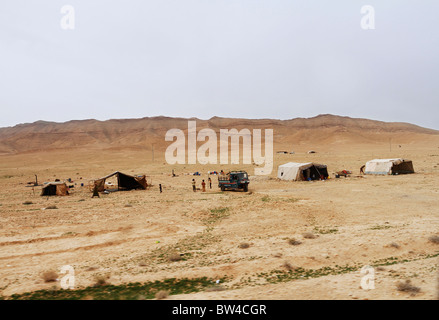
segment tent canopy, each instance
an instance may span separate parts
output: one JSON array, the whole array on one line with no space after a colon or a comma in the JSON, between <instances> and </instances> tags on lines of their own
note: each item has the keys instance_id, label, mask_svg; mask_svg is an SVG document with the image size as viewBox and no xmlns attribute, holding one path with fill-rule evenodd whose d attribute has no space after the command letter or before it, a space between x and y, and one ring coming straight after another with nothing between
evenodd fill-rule
<instances>
[{"instance_id":1,"label":"tent canopy","mask_svg":"<svg viewBox=\"0 0 439 320\"><path fill-rule=\"evenodd\" d=\"M323 164L320 164L311 162L305 163L299 163L289 162L278 167L278 173L277 177L282 180L287 180L298 181L309 180L307 179L316 180L328 177L327 166Z\"/></svg>"},{"instance_id":2,"label":"tent canopy","mask_svg":"<svg viewBox=\"0 0 439 320\"><path fill-rule=\"evenodd\" d=\"M396 159L375 159L367 162L365 168L365 174L378 174L382 175L397 174L403 174L414 173L414 170L412 161L406 159L398 158Z\"/></svg>"},{"instance_id":3,"label":"tent canopy","mask_svg":"<svg viewBox=\"0 0 439 320\"><path fill-rule=\"evenodd\" d=\"M65 183L63 182L50 182L43 186L41 194L41 196L53 196L55 195L60 196L64 196L69 194L69 189Z\"/></svg>"},{"instance_id":4,"label":"tent canopy","mask_svg":"<svg viewBox=\"0 0 439 320\"><path fill-rule=\"evenodd\" d=\"M147 189L146 175L140 176L134 176L128 175L117 171L113 173L101 178L94 181L94 185L97 186L99 192L105 191L105 181L109 178L115 176L117 177L118 190Z\"/></svg>"}]
</instances>

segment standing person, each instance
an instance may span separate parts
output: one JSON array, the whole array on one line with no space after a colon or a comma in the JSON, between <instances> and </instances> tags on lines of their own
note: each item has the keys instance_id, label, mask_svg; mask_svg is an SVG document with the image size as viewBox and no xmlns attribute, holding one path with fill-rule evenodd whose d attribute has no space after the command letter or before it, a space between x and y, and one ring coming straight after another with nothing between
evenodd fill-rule
<instances>
[{"instance_id":1,"label":"standing person","mask_svg":"<svg viewBox=\"0 0 439 320\"><path fill-rule=\"evenodd\" d=\"M162 185L160 183L159 186L160 193L162 193Z\"/></svg>"},{"instance_id":2,"label":"standing person","mask_svg":"<svg viewBox=\"0 0 439 320\"><path fill-rule=\"evenodd\" d=\"M192 179L192 182L193 192L196 192L196 184L195 179Z\"/></svg>"},{"instance_id":3,"label":"standing person","mask_svg":"<svg viewBox=\"0 0 439 320\"><path fill-rule=\"evenodd\" d=\"M202 183L202 192L206 192L206 184L203 178Z\"/></svg>"},{"instance_id":4,"label":"standing person","mask_svg":"<svg viewBox=\"0 0 439 320\"><path fill-rule=\"evenodd\" d=\"M208 179L210 189L212 189L212 181L210 177Z\"/></svg>"}]
</instances>

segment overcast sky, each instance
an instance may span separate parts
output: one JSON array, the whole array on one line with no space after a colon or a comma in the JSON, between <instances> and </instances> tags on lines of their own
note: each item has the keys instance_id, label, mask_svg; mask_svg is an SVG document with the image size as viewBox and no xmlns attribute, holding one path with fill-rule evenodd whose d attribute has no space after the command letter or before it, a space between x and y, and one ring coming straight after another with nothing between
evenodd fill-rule
<instances>
[{"instance_id":1,"label":"overcast sky","mask_svg":"<svg viewBox=\"0 0 439 320\"><path fill-rule=\"evenodd\" d=\"M404 121L439 130L439 1L389 0L384 1L240 0L13 0L0 2L0 127L39 120L60 121L87 119L134 118L157 115L206 118L214 116L287 119L327 113L387 121ZM375 30L363 30L360 26L362 5L372 5L375 10ZM61 7L71 4L75 11L75 30L61 29Z\"/></svg>"}]
</instances>

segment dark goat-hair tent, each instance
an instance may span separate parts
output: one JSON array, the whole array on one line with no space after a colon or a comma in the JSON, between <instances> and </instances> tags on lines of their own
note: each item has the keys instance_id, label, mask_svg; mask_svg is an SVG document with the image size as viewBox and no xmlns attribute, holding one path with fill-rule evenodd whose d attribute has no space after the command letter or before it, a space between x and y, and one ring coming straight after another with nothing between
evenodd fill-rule
<instances>
[{"instance_id":1,"label":"dark goat-hair tent","mask_svg":"<svg viewBox=\"0 0 439 320\"><path fill-rule=\"evenodd\" d=\"M120 190L147 189L146 175L140 176L133 176L122 173L118 171L101 178L94 181L94 185L97 186L99 192L103 192L105 189L105 183L106 179L111 178L109 177L117 176L117 185L118 183L117 189Z\"/></svg>"},{"instance_id":2,"label":"dark goat-hair tent","mask_svg":"<svg viewBox=\"0 0 439 320\"><path fill-rule=\"evenodd\" d=\"M63 182L50 182L43 186L41 194L41 196L51 196L55 195L60 196L64 196L69 194L69 189L65 183Z\"/></svg>"}]
</instances>

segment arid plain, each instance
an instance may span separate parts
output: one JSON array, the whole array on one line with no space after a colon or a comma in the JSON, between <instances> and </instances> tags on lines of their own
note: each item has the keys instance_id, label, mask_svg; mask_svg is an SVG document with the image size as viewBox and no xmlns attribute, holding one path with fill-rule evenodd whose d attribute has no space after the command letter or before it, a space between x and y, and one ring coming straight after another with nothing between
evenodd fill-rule
<instances>
[{"instance_id":1,"label":"arid plain","mask_svg":"<svg viewBox=\"0 0 439 320\"><path fill-rule=\"evenodd\" d=\"M165 162L164 151L169 142L164 142L164 134L168 128L184 126L186 119L175 120L149 119L151 135L133 120L113 127L115 132L97 128L87 131L82 122L59 125L69 129L63 132L46 123L0 130L0 278L0 295L7 297L13 294L60 287L59 281L45 282L42 276L47 270L59 273L61 266L70 265L74 268L77 288L93 286L100 276L113 285L166 279L206 277L223 280L211 290L203 290L189 294L171 295L167 299L436 299L438 295L438 266L439 244L431 239L439 235L439 132L402 124L397 125L332 116L304 119L298 127L264 121L219 119L213 128L274 128L275 136L273 172L267 176L253 176L255 165L170 165ZM131 174L146 174L151 187L141 190L101 194L100 198L92 198L88 182L115 171ZM249 192L220 192L216 176L212 176L212 188L204 192L192 192L191 181L194 177L199 185L210 170L245 169L250 175ZM277 166L287 162L311 162L326 163L331 178L325 181L305 182L287 182L276 179ZM359 168L372 158L411 158L416 174L393 176L360 176ZM35 180L37 174L39 182L72 179L70 195L63 197L40 197L41 187L32 187L27 183ZM375 289L361 289L362 266L374 266ZM345 169L353 172L350 177L335 179L333 172ZM410 280L413 290L398 290L398 284ZM275 154L279 150L293 150L295 154ZM212 125L200 120L200 128ZM196 171L202 172L201 176L189 175Z\"/></svg>"}]
</instances>

